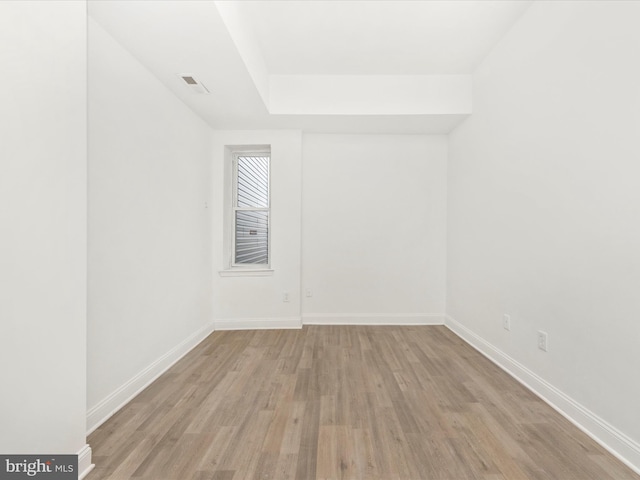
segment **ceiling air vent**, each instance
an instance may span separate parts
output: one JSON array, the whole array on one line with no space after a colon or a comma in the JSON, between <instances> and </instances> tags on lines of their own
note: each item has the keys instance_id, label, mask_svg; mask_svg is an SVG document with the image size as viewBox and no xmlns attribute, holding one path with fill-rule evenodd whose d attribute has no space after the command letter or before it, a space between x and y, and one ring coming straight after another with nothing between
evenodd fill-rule
<instances>
[{"instance_id":1,"label":"ceiling air vent","mask_svg":"<svg viewBox=\"0 0 640 480\"><path fill-rule=\"evenodd\" d=\"M203 94L210 94L209 90L199 81L191 74L177 74L182 80L194 93Z\"/></svg>"}]
</instances>

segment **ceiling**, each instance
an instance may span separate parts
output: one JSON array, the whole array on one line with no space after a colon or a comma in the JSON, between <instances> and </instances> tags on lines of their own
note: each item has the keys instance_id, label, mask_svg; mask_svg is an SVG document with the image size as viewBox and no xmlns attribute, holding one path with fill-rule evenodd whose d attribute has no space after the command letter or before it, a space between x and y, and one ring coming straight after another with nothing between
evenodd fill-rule
<instances>
[{"instance_id":1,"label":"ceiling","mask_svg":"<svg viewBox=\"0 0 640 480\"><path fill-rule=\"evenodd\" d=\"M356 74L361 75L384 74L405 75L428 74L470 74L489 51L526 9L530 2L497 0L467 1L400 1L368 1L237 1L241 13L260 44L268 70L274 74Z\"/></svg>"},{"instance_id":2,"label":"ceiling","mask_svg":"<svg viewBox=\"0 0 640 480\"><path fill-rule=\"evenodd\" d=\"M342 133L447 133L471 113L471 73L528 7L532 0L462 0L384 1L378 0L276 1L148 0L89 0L89 15L189 107L215 129L271 129L290 128L313 132ZM196 95L182 83L177 73L192 73L211 91L210 95Z\"/></svg>"}]
</instances>

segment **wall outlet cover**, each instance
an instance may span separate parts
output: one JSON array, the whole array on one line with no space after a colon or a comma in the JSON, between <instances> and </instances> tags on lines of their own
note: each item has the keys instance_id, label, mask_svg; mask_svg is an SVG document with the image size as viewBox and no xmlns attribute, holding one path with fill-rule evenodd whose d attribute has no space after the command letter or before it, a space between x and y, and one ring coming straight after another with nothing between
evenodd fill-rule
<instances>
[{"instance_id":1,"label":"wall outlet cover","mask_svg":"<svg viewBox=\"0 0 640 480\"><path fill-rule=\"evenodd\" d=\"M538 347L539 349L544 351L548 351L548 335L547 333L542 331L538 331Z\"/></svg>"}]
</instances>

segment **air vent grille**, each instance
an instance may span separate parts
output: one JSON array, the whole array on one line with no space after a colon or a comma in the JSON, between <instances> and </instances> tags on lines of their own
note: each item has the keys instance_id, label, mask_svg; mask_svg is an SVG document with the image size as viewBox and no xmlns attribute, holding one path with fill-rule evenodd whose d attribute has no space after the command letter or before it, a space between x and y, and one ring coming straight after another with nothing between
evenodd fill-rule
<instances>
[{"instance_id":1,"label":"air vent grille","mask_svg":"<svg viewBox=\"0 0 640 480\"><path fill-rule=\"evenodd\" d=\"M193 93L202 94L209 94L209 91L202 82L196 79L194 75L190 74L184 74L177 74L185 84L191 89Z\"/></svg>"}]
</instances>

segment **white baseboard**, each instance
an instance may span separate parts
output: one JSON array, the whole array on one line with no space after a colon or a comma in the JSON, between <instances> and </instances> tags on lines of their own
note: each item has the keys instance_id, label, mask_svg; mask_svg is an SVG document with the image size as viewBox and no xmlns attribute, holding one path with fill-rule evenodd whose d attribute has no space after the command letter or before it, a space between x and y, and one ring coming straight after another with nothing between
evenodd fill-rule
<instances>
[{"instance_id":1,"label":"white baseboard","mask_svg":"<svg viewBox=\"0 0 640 480\"><path fill-rule=\"evenodd\" d=\"M640 444L601 418L524 366L449 316L445 320L445 324L449 329L506 372L530 390L634 471L640 475Z\"/></svg>"},{"instance_id":2,"label":"white baseboard","mask_svg":"<svg viewBox=\"0 0 640 480\"><path fill-rule=\"evenodd\" d=\"M221 319L214 322L215 326L215 330L243 330L266 329L299 329L303 326L300 317L286 317L284 318L248 318L226 319Z\"/></svg>"},{"instance_id":3,"label":"white baseboard","mask_svg":"<svg viewBox=\"0 0 640 480\"><path fill-rule=\"evenodd\" d=\"M78 479L81 480L85 478L93 469L95 466L92 462L92 451L89 445L87 443L78 453Z\"/></svg>"},{"instance_id":4,"label":"white baseboard","mask_svg":"<svg viewBox=\"0 0 640 480\"><path fill-rule=\"evenodd\" d=\"M303 315L303 325L406 325L444 325L444 314L426 314L422 313L414 314L381 314L369 313L347 314L331 314L311 313Z\"/></svg>"},{"instance_id":5,"label":"white baseboard","mask_svg":"<svg viewBox=\"0 0 640 480\"><path fill-rule=\"evenodd\" d=\"M191 335L155 361L93 407L87 411L87 436L119 410L202 341L214 331L214 324L210 323Z\"/></svg>"}]
</instances>

